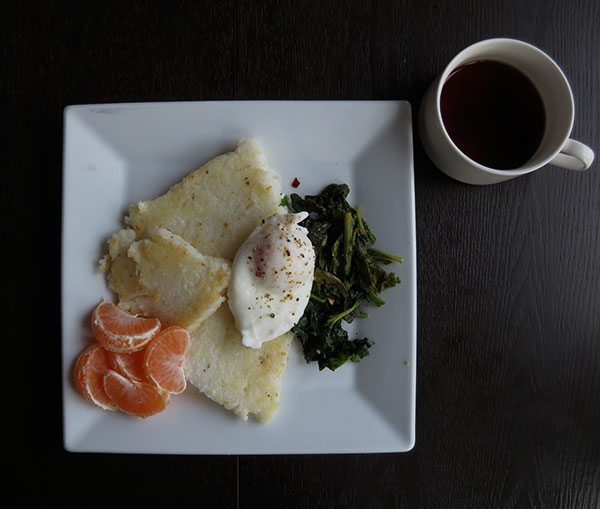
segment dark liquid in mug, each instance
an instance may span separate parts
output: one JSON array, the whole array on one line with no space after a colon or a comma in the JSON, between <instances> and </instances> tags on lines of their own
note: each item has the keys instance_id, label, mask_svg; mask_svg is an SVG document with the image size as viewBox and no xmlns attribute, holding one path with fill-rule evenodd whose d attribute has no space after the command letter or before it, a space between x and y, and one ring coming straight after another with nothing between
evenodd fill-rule
<instances>
[{"instance_id":1,"label":"dark liquid in mug","mask_svg":"<svg viewBox=\"0 0 600 509\"><path fill-rule=\"evenodd\" d=\"M443 122L450 137L460 150L471 159L487 167L499 169L515 169L525 164L536 152L541 142L545 128L545 110L540 94L532 82L521 72L512 66L498 61L485 60L463 64L451 73L442 89L440 106Z\"/></svg>"}]
</instances>

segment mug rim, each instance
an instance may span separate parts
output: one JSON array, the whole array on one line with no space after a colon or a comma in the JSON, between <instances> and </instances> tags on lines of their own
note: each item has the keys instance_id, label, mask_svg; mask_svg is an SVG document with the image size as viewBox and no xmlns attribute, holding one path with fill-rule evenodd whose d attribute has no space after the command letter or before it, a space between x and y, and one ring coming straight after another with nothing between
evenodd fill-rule
<instances>
[{"instance_id":1,"label":"mug rim","mask_svg":"<svg viewBox=\"0 0 600 509\"><path fill-rule=\"evenodd\" d=\"M517 39L507 38L489 38L472 44L464 48L451 59L440 74L439 81L436 87L435 106L435 112L445 137L457 154L467 163L482 171L499 176L517 176L529 173L549 163L560 151L569 137L574 124L574 100L571 87L563 71L553 59L544 51L529 43ZM513 44L517 46L523 46L546 59L562 78L568 92L570 113L569 126L560 146L541 162L534 165L526 165L513 169L498 169L486 166L470 158L454 143L445 126L441 112L441 94L443 87L449 76L462 62L457 64L465 52L480 46L490 45L498 42Z\"/></svg>"}]
</instances>

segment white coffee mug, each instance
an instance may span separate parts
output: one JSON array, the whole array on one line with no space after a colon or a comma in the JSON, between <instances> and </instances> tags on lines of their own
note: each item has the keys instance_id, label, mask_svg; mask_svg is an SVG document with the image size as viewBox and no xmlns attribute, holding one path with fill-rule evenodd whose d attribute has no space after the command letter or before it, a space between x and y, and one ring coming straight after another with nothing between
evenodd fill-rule
<instances>
[{"instance_id":1,"label":"white coffee mug","mask_svg":"<svg viewBox=\"0 0 600 509\"><path fill-rule=\"evenodd\" d=\"M569 138L573 126L574 116L573 96L567 79L556 63L546 54L530 44L512 39L498 38L485 40L471 45L455 56L427 90L421 105L419 117L419 130L422 142L427 154L437 167L452 178L468 184L493 184L514 178L534 171L549 163L569 170L587 170L594 160L594 152L584 144ZM440 104L442 89L450 74L464 63L491 60L508 64L520 71L532 81L541 96L546 116L545 131L538 149L524 165L510 170L490 168L474 161L462 152L452 140L444 125Z\"/></svg>"}]
</instances>

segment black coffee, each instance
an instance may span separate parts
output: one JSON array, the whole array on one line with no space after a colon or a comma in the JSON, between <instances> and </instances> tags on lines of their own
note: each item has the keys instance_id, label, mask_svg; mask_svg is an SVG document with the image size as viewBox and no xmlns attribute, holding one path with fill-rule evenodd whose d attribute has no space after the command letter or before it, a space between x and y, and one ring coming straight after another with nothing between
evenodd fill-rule
<instances>
[{"instance_id":1,"label":"black coffee","mask_svg":"<svg viewBox=\"0 0 600 509\"><path fill-rule=\"evenodd\" d=\"M460 150L471 159L485 166L498 169L512 169L520 167L528 161L538 149L544 133L546 120L542 99L534 84L521 72L508 64L491 60L484 60L464 64L452 72L443 86L441 96L441 110L443 122L450 137Z\"/></svg>"}]
</instances>

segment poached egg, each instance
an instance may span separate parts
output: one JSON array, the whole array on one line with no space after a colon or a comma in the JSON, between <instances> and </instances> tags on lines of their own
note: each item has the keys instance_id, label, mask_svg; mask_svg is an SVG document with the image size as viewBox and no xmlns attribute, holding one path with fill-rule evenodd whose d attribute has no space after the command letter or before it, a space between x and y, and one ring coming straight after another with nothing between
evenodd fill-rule
<instances>
[{"instance_id":1,"label":"poached egg","mask_svg":"<svg viewBox=\"0 0 600 509\"><path fill-rule=\"evenodd\" d=\"M278 337L292 328L302 316L309 299L312 286L315 260L315 253L306 228L302 227L297 224L308 216L307 211L293 214L276 214L265 220L253 231L237 252L233 262L230 284L228 290L228 303L235 320L236 326L242 335L242 344L252 348L260 348L263 343Z\"/></svg>"}]
</instances>

